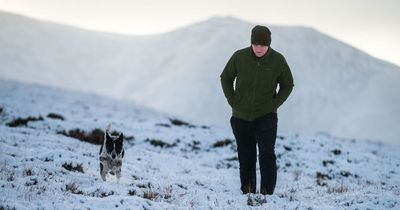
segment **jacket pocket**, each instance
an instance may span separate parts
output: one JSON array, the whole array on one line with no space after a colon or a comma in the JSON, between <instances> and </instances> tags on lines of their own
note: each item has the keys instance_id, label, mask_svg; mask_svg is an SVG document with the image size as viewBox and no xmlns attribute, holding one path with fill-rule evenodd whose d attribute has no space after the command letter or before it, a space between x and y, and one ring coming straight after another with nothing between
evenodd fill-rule
<instances>
[{"instance_id":1,"label":"jacket pocket","mask_svg":"<svg viewBox=\"0 0 400 210\"><path fill-rule=\"evenodd\" d=\"M236 94L233 99L232 104L232 108L236 108L239 104L240 100L240 95L238 94Z\"/></svg>"}]
</instances>

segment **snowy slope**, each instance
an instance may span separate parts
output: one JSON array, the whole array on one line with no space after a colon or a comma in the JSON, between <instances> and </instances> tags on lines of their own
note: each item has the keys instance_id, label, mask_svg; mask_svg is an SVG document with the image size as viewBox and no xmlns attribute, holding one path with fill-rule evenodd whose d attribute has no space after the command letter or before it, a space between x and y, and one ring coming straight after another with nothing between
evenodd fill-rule
<instances>
[{"instance_id":1,"label":"snowy slope","mask_svg":"<svg viewBox=\"0 0 400 210\"><path fill-rule=\"evenodd\" d=\"M164 34L136 37L92 32L66 26L34 20L6 13L0 13L0 78L5 78L38 83L95 93L122 99L129 99L152 108L198 122L226 125L230 114L230 110L224 97L219 82L219 76L225 64L234 51L249 45L249 32L254 24L231 18L215 18ZM295 89L287 102L280 110L280 125L284 130L305 133L327 132L341 137L368 139L399 143L400 131L400 107L400 95L397 91L400 87L400 72L399 67L377 59L313 29L302 27L285 27L271 26L272 34L272 46L286 56L295 78Z\"/></svg>"},{"instance_id":2,"label":"snowy slope","mask_svg":"<svg viewBox=\"0 0 400 210\"><path fill-rule=\"evenodd\" d=\"M162 114L129 102L99 96L4 80L0 80L0 193L0 209L108 209L297 209L400 209L400 163L399 146L366 141L341 139L325 134L306 136L290 133L279 133L276 148L278 163L278 182L274 195L265 197L258 195L245 196L240 194L237 155L230 131L220 127L190 124L179 125L173 116ZM103 129L109 122L113 122L114 130L125 133L125 154L122 170L122 177L119 183L110 175L107 182L102 181L99 174L98 145L92 144L64 135L62 131L78 129L88 132L97 128ZM25 125L12 126L17 118L32 120Z\"/></svg>"}]
</instances>

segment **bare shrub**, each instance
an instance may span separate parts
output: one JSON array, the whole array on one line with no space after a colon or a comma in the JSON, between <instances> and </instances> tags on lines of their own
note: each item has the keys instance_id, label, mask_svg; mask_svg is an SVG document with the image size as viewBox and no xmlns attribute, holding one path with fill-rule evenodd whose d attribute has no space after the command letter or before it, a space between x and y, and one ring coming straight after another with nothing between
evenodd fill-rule
<instances>
[{"instance_id":1,"label":"bare shrub","mask_svg":"<svg viewBox=\"0 0 400 210\"><path fill-rule=\"evenodd\" d=\"M331 160L323 160L323 162L322 162L324 167L327 167L330 163L331 165L335 164L335 161Z\"/></svg>"},{"instance_id":2,"label":"bare shrub","mask_svg":"<svg viewBox=\"0 0 400 210\"><path fill-rule=\"evenodd\" d=\"M143 198L153 201L156 201L160 196L158 195L160 194L151 189L149 189L147 190L143 193Z\"/></svg>"},{"instance_id":3,"label":"bare shrub","mask_svg":"<svg viewBox=\"0 0 400 210\"><path fill-rule=\"evenodd\" d=\"M102 145L104 142L104 138L105 132L102 130L97 128L88 133L83 130L82 130L78 128L70 130L69 132L64 131L60 131L56 133L61 134L65 136L81 140L82 141L98 145ZM134 136L125 136L124 139L128 141L131 141L135 139ZM111 134L116 136L120 134L122 132L113 131Z\"/></svg>"},{"instance_id":4,"label":"bare shrub","mask_svg":"<svg viewBox=\"0 0 400 210\"><path fill-rule=\"evenodd\" d=\"M171 185L169 185L166 189L165 187L164 194L163 198L167 200L171 199L172 197L172 193L173 189Z\"/></svg>"},{"instance_id":5,"label":"bare shrub","mask_svg":"<svg viewBox=\"0 0 400 210\"><path fill-rule=\"evenodd\" d=\"M170 121L173 125L178 126L185 126L189 128L193 128L197 127L181 120L174 118L175 119L170 119Z\"/></svg>"},{"instance_id":6,"label":"bare shrub","mask_svg":"<svg viewBox=\"0 0 400 210\"><path fill-rule=\"evenodd\" d=\"M343 152L339 149L335 149L331 151L334 155L339 155Z\"/></svg>"},{"instance_id":7,"label":"bare shrub","mask_svg":"<svg viewBox=\"0 0 400 210\"><path fill-rule=\"evenodd\" d=\"M62 115L54 113L50 113L46 116L49 118L56 119L64 121L65 119Z\"/></svg>"},{"instance_id":8,"label":"bare shrub","mask_svg":"<svg viewBox=\"0 0 400 210\"><path fill-rule=\"evenodd\" d=\"M82 141L88 142L94 144L100 145L104 143L104 136L105 132L100 129L95 129L90 132L91 133L86 133L86 132L77 128L78 129L75 129L68 131L68 133L65 131L58 132L58 134L61 134L70 137L78 139Z\"/></svg>"},{"instance_id":9,"label":"bare shrub","mask_svg":"<svg viewBox=\"0 0 400 210\"><path fill-rule=\"evenodd\" d=\"M214 143L212 147L215 148L227 146L233 144L234 141L230 139L224 139L226 140L221 140Z\"/></svg>"},{"instance_id":10,"label":"bare shrub","mask_svg":"<svg viewBox=\"0 0 400 210\"><path fill-rule=\"evenodd\" d=\"M11 172L8 174L7 181L10 182L11 182L15 180L15 172Z\"/></svg>"},{"instance_id":11,"label":"bare shrub","mask_svg":"<svg viewBox=\"0 0 400 210\"><path fill-rule=\"evenodd\" d=\"M129 190L128 193L128 195L133 196L137 195L137 194L136 190Z\"/></svg>"},{"instance_id":12,"label":"bare shrub","mask_svg":"<svg viewBox=\"0 0 400 210\"><path fill-rule=\"evenodd\" d=\"M328 187L327 192L328 194L337 193L343 193L348 192L348 187L341 185L342 186L334 187Z\"/></svg>"},{"instance_id":13,"label":"bare shrub","mask_svg":"<svg viewBox=\"0 0 400 210\"><path fill-rule=\"evenodd\" d=\"M79 186L74 182L72 182L65 185L65 190L70 192L74 194L83 194L83 192L77 188L79 188Z\"/></svg>"},{"instance_id":14,"label":"bare shrub","mask_svg":"<svg viewBox=\"0 0 400 210\"><path fill-rule=\"evenodd\" d=\"M171 125L164 123L158 123L154 125L157 126L170 128L171 126Z\"/></svg>"},{"instance_id":15,"label":"bare shrub","mask_svg":"<svg viewBox=\"0 0 400 210\"><path fill-rule=\"evenodd\" d=\"M38 182L36 178L30 178L30 181L27 181L25 184L25 186L32 186L37 184Z\"/></svg>"},{"instance_id":16,"label":"bare shrub","mask_svg":"<svg viewBox=\"0 0 400 210\"><path fill-rule=\"evenodd\" d=\"M11 207L7 205L6 206L0 205L0 210L16 210L16 208L15 207Z\"/></svg>"},{"instance_id":17,"label":"bare shrub","mask_svg":"<svg viewBox=\"0 0 400 210\"><path fill-rule=\"evenodd\" d=\"M76 164L76 166L72 166L74 165L71 163L65 163L61 166L64 168L69 171L84 173L84 171L82 165L83 164Z\"/></svg>"},{"instance_id":18,"label":"bare shrub","mask_svg":"<svg viewBox=\"0 0 400 210\"><path fill-rule=\"evenodd\" d=\"M146 199L153 201L157 201L158 202L163 201L170 202L170 201L172 197L173 193L172 194L173 189L171 185L170 185L163 189L163 190L160 188L154 188L150 187L145 189L143 192L143 196L140 196ZM136 191L135 190L131 190L127 193L130 195L136 195Z\"/></svg>"},{"instance_id":19,"label":"bare shrub","mask_svg":"<svg viewBox=\"0 0 400 210\"><path fill-rule=\"evenodd\" d=\"M42 121L44 120L43 117L39 116L40 117L30 117L32 116L25 118L19 118L15 119L12 121L7 123L6 125L10 127L16 127L23 126L27 126L27 123L31 121Z\"/></svg>"},{"instance_id":20,"label":"bare shrub","mask_svg":"<svg viewBox=\"0 0 400 210\"><path fill-rule=\"evenodd\" d=\"M28 176L32 176L33 174L32 169L26 169L23 171L23 175L24 177Z\"/></svg>"},{"instance_id":21,"label":"bare shrub","mask_svg":"<svg viewBox=\"0 0 400 210\"><path fill-rule=\"evenodd\" d=\"M94 197L101 197L99 198L107 197L111 195L114 195L114 191L106 192L102 189L98 188L93 192L88 195Z\"/></svg>"},{"instance_id":22,"label":"bare shrub","mask_svg":"<svg viewBox=\"0 0 400 210\"><path fill-rule=\"evenodd\" d=\"M152 145L156 147L169 148L177 146L177 143L175 142L172 144L165 142L161 140L153 139L146 139L145 142L149 142Z\"/></svg>"},{"instance_id":23,"label":"bare shrub","mask_svg":"<svg viewBox=\"0 0 400 210\"><path fill-rule=\"evenodd\" d=\"M330 180L333 178L327 174L325 174L321 172L317 172L316 175L316 181L319 186L327 186L326 180Z\"/></svg>"}]
</instances>

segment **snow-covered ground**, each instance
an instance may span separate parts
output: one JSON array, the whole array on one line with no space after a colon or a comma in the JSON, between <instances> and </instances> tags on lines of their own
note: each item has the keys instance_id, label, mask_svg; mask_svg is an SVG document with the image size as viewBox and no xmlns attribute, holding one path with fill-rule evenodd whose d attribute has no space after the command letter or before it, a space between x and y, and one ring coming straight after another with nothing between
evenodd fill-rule
<instances>
[{"instance_id":1,"label":"snow-covered ground","mask_svg":"<svg viewBox=\"0 0 400 210\"><path fill-rule=\"evenodd\" d=\"M279 133L276 146L276 150L279 168L277 188L274 195L264 197L258 194L249 196L241 195L236 147L230 130L215 126L186 124L169 115L159 113L132 103L99 96L10 81L0 80L0 209L188 209L400 209L400 161L399 146L360 140L340 139L324 133L311 136L305 136L292 133ZM110 121L114 129L125 134L125 155L122 168L122 177L119 184L111 174L105 182L100 179L98 154L100 146L66 136L71 130L79 129L88 133L98 128L103 130ZM24 119L29 122L23 126Z\"/></svg>"}]
</instances>

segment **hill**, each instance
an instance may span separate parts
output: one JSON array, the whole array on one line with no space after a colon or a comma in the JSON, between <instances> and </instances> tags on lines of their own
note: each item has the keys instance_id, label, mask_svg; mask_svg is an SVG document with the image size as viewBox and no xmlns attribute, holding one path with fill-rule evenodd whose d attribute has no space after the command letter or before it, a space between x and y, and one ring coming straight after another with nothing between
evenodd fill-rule
<instances>
[{"instance_id":1,"label":"hill","mask_svg":"<svg viewBox=\"0 0 400 210\"><path fill-rule=\"evenodd\" d=\"M398 197L400 192L400 158L398 146L366 141L342 139L326 134L307 136L291 133L279 132L276 149L278 164L278 182L274 195L265 197L258 194L249 196L241 195L236 146L229 130L220 127L193 124L169 115L161 114L150 109L128 102L96 95L10 81L0 80L0 190L0 209L108 209L112 208L135 209L250 209L364 209L399 209ZM126 137L124 141L125 153L122 168L122 177L119 183L110 175L106 183L100 179L98 154L104 128L109 122L113 123L114 131L123 132Z\"/></svg>"},{"instance_id":2,"label":"hill","mask_svg":"<svg viewBox=\"0 0 400 210\"><path fill-rule=\"evenodd\" d=\"M13 79L94 93L125 100L128 99L163 112L170 113L195 122L227 126L231 112L221 90L219 76L225 64L234 51L249 45L250 31L254 24L230 17L222 18L214 18L163 34L147 36L126 36L89 31L58 24L35 20L7 13L0 13L0 64L0 78ZM279 127L284 130L306 134L326 132L340 137L376 140L399 143L400 129L400 109L400 95L397 91L400 87L400 72L399 67L368 55L342 42L325 35L311 28L270 26L272 33L272 47L285 55L294 75L295 88L288 101L279 110Z\"/></svg>"}]
</instances>

